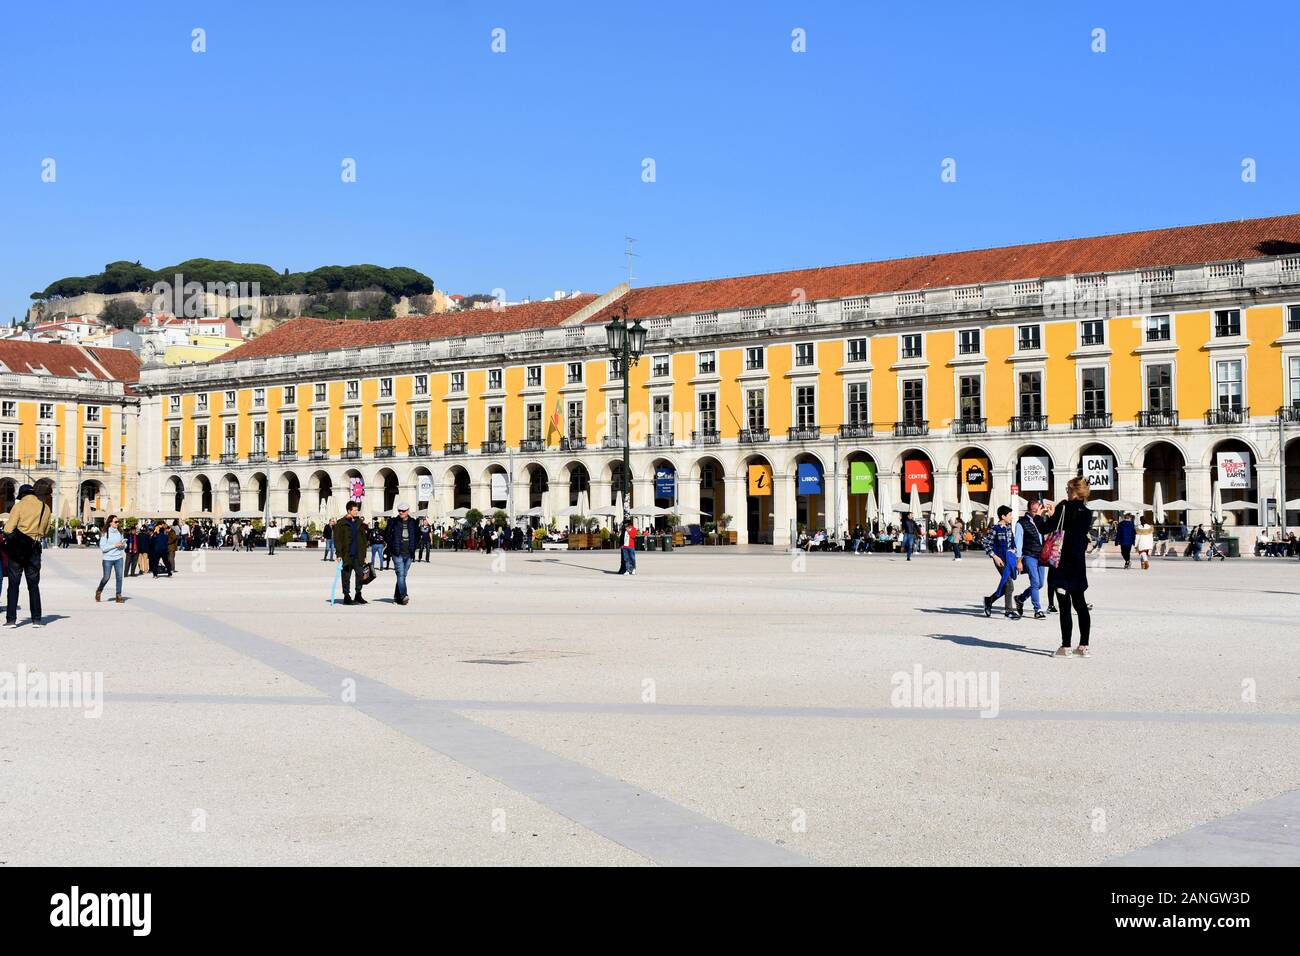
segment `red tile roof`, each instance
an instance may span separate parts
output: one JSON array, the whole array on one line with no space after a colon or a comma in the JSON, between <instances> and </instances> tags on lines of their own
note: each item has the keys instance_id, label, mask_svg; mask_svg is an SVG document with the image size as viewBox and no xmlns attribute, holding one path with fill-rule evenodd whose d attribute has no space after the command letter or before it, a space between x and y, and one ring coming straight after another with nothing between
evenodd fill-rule
<instances>
[{"instance_id":1,"label":"red tile roof","mask_svg":"<svg viewBox=\"0 0 1300 956\"><path fill-rule=\"evenodd\" d=\"M800 288L808 301L956 286L1254 258L1300 252L1300 214L1057 241L863 263L633 289L625 299L632 319L789 304ZM605 321L605 316L593 316L589 321Z\"/></svg>"},{"instance_id":2,"label":"red tile roof","mask_svg":"<svg viewBox=\"0 0 1300 956\"><path fill-rule=\"evenodd\" d=\"M117 380L129 383L139 379L140 362L130 350L9 339L0 341L0 361L9 372L20 374L33 374L37 368L43 368L52 376L67 378L93 378L99 380Z\"/></svg>"},{"instance_id":3,"label":"red tile roof","mask_svg":"<svg viewBox=\"0 0 1300 956\"><path fill-rule=\"evenodd\" d=\"M495 309L488 308L376 321L352 320L328 320L305 317L288 321L213 360L223 361L371 346L558 326L596 299L595 295L585 294L560 300L546 300Z\"/></svg>"}]
</instances>

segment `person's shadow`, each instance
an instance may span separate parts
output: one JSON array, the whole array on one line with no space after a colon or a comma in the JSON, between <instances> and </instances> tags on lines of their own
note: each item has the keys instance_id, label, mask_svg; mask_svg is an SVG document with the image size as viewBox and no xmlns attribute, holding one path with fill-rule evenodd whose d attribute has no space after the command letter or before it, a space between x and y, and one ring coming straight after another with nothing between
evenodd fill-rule
<instances>
[{"instance_id":1,"label":"person's shadow","mask_svg":"<svg viewBox=\"0 0 1300 956\"><path fill-rule=\"evenodd\" d=\"M970 607L923 607L915 609L924 613L965 616L970 616L983 618L985 616L982 609Z\"/></svg>"},{"instance_id":2,"label":"person's shadow","mask_svg":"<svg viewBox=\"0 0 1300 956\"><path fill-rule=\"evenodd\" d=\"M990 641L967 635L943 634L930 634L930 638L970 647L1016 651L1039 656L1052 656L1054 651L1045 649L1031 648L1026 645L1018 645L1006 642Z\"/></svg>"}]
</instances>

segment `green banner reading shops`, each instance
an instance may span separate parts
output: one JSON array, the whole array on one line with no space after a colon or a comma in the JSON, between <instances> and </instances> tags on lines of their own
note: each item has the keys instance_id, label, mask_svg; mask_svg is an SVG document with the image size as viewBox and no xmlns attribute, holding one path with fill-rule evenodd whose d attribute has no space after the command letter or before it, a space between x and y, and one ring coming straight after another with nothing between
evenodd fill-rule
<instances>
[{"instance_id":1,"label":"green banner reading shops","mask_svg":"<svg viewBox=\"0 0 1300 956\"><path fill-rule=\"evenodd\" d=\"M869 462L853 461L850 465L850 494L869 494L874 491L876 478L875 464Z\"/></svg>"}]
</instances>

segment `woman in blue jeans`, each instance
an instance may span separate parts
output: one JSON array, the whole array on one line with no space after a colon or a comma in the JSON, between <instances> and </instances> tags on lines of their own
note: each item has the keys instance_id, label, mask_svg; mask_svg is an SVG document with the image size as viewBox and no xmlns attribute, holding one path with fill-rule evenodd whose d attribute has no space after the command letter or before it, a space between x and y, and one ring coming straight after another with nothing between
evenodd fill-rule
<instances>
[{"instance_id":1,"label":"woman in blue jeans","mask_svg":"<svg viewBox=\"0 0 1300 956\"><path fill-rule=\"evenodd\" d=\"M118 526L119 519L117 515L110 515L107 526L99 541L103 569L103 573L95 594L96 602L100 601L102 592L109 580L111 575L115 575L116 593L115 600L118 604L124 602L122 594L123 569L125 561L126 540Z\"/></svg>"}]
</instances>

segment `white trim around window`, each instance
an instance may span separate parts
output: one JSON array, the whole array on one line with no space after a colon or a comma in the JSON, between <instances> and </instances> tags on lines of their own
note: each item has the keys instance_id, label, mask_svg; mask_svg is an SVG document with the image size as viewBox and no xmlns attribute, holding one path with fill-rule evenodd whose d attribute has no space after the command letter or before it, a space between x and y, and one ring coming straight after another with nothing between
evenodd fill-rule
<instances>
[{"instance_id":1,"label":"white trim around window","mask_svg":"<svg viewBox=\"0 0 1300 956\"><path fill-rule=\"evenodd\" d=\"M1140 371L1141 409L1145 412L1151 411L1149 404L1149 393L1147 371L1148 367L1167 365L1171 367L1171 400L1173 408L1179 411L1180 419L1184 411L1179 408L1178 397L1178 367L1173 355L1164 354L1144 357L1140 361Z\"/></svg>"},{"instance_id":2,"label":"white trim around window","mask_svg":"<svg viewBox=\"0 0 1300 956\"><path fill-rule=\"evenodd\" d=\"M1083 371L1100 368L1105 370L1105 414L1113 414L1111 394L1113 384L1112 373L1109 360L1103 361L1082 361L1076 362L1076 391L1075 410L1073 414L1080 415L1086 414L1082 396ZM1047 399L1046 383L1044 379L1044 399Z\"/></svg>"},{"instance_id":3,"label":"white trim around window","mask_svg":"<svg viewBox=\"0 0 1300 956\"><path fill-rule=\"evenodd\" d=\"M1241 381L1242 409L1251 408L1249 381L1249 365L1247 349L1243 347L1226 348L1213 351L1208 356L1209 363L1210 403L1208 410L1218 409L1218 363L1226 361L1239 361L1241 365ZM1252 414L1258 414L1258 410Z\"/></svg>"}]
</instances>

